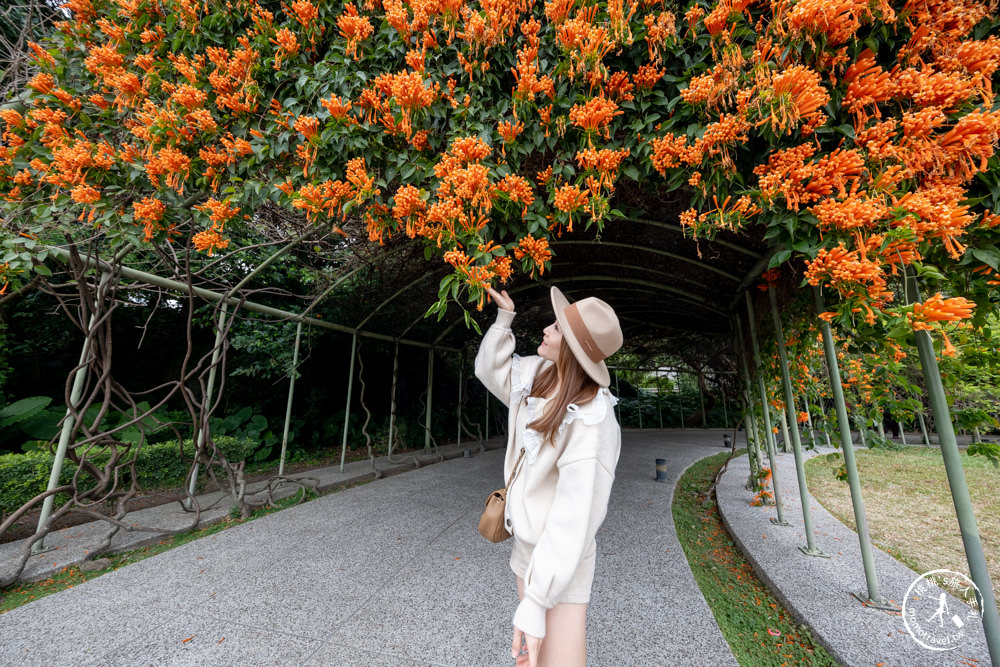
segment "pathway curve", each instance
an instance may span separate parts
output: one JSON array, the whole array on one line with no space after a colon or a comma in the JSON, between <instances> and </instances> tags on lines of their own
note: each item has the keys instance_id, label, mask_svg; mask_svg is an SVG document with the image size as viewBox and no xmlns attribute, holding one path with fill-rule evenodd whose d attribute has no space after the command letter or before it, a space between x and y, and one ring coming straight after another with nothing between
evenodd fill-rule
<instances>
[{"instance_id":1,"label":"pathway curve","mask_svg":"<svg viewBox=\"0 0 1000 667\"><path fill-rule=\"evenodd\" d=\"M0 664L37 665L283 665L287 664L388 666L435 665L510 665L511 616L517 602L513 579L508 567L509 544L489 545L475 529L487 493L502 485L502 451L494 450L468 458L456 458L330 495L209 536L0 615ZM737 664L692 576L674 530L670 506L676 479L693 461L722 450L722 431L626 431L607 519L598 537L598 562L588 623L590 665L733 665ZM654 482L655 458L668 460L669 482Z\"/></svg>"},{"instance_id":2,"label":"pathway curve","mask_svg":"<svg viewBox=\"0 0 1000 667\"><path fill-rule=\"evenodd\" d=\"M991 664L981 621L970 621L964 624L955 650L937 651L922 647L909 636L900 613L863 606L855 596L868 594L858 535L831 515L810 495L810 510L816 546L831 558L804 555L797 547L807 545L793 454L779 454L776 466L782 495L784 519L791 525L780 528L769 521L777 515L774 507L750 507L753 494L744 487L749 470L748 457L742 456L730 463L717 489L718 506L729 531L757 573L794 616L811 627L814 635L842 664L851 666L916 667L936 667L948 665L974 665L987 666ZM898 606L903 602L909 587L919 575L881 550L874 549L873 557L881 595ZM970 611L957 599L948 595L949 609ZM805 452L806 458L836 450L822 446L815 452ZM933 599L943 592L934 587Z\"/></svg>"}]
</instances>

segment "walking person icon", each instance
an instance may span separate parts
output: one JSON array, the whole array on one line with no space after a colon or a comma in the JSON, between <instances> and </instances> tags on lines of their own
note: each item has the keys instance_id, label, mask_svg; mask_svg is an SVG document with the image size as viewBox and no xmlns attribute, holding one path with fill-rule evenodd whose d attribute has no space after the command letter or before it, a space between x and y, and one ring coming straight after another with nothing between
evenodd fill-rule
<instances>
[{"instance_id":1,"label":"walking person icon","mask_svg":"<svg viewBox=\"0 0 1000 667\"><path fill-rule=\"evenodd\" d=\"M928 620L928 622L937 617L939 618L939 624L942 628L944 625L944 615L948 612L947 598L946 600L947 593L941 592L939 600L939 605L937 610Z\"/></svg>"}]
</instances>

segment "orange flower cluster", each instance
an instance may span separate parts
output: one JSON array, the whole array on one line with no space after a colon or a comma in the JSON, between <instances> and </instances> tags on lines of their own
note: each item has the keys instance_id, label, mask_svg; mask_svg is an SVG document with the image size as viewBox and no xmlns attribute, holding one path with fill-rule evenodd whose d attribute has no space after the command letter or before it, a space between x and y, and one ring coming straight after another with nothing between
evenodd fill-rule
<instances>
[{"instance_id":1,"label":"orange flower cluster","mask_svg":"<svg viewBox=\"0 0 1000 667\"><path fill-rule=\"evenodd\" d=\"M524 129L524 124L520 122L513 124L507 121L504 121L498 124L498 132L502 138L505 144L512 144Z\"/></svg>"},{"instance_id":2,"label":"orange flower cluster","mask_svg":"<svg viewBox=\"0 0 1000 667\"><path fill-rule=\"evenodd\" d=\"M965 190L959 186L932 183L905 194L897 200L898 207L908 212L907 216L895 224L913 231L918 241L927 238L939 238L953 259L960 260L965 247L958 239L974 221L968 206L960 203L965 197Z\"/></svg>"},{"instance_id":3,"label":"orange flower cluster","mask_svg":"<svg viewBox=\"0 0 1000 667\"><path fill-rule=\"evenodd\" d=\"M573 225L572 214L588 203L590 197L590 193L588 189L581 190L578 186L571 184L566 184L559 188L554 195L554 204L557 209L568 214L569 218L568 227L568 231L573 232Z\"/></svg>"},{"instance_id":4,"label":"orange flower cluster","mask_svg":"<svg viewBox=\"0 0 1000 667\"><path fill-rule=\"evenodd\" d=\"M411 185L405 185L398 189L394 197L395 204L392 212L393 218L404 223L406 235L410 238L416 237L416 222L422 218L427 210L427 206L421 195L420 190Z\"/></svg>"},{"instance_id":5,"label":"orange flower cluster","mask_svg":"<svg viewBox=\"0 0 1000 667\"><path fill-rule=\"evenodd\" d=\"M613 190L618 168L622 162L630 153L630 149L626 148L619 150L605 149L597 150L591 149L580 150L575 157L580 169L598 172L598 183L600 187L606 187Z\"/></svg>"},{"instance_id":6,"label":"orange flower cluster","mask_svg":"<svg viewBox=\"0 0 1000 667\"><path fill-rule=\"evenodd\" d=\"M832 198L826 199L808 209L817 219L820 228L825 230L832 229L846 231L860 228L867 229L872 228L876 222L884 218L888 212L885 203L868 199L864 194L851 194L846 199L840 200Z\"/></svg>"},{"instance_id":7,"label":"orange flower cluster","mask_svg":"<svg viewBox=\"0 0 1000 667\"><path fill-rule=\"evenodd\" d=\"M785 132L790 133L795 126L804 123L802 130L804 135L811 134L814 129L825 121L826 115L820 111L830 99L829 95L822 86L820 74L814 70L802 65L796 65L774 75L771 82L774 97L769 122L775 134Z\"/></svg>"},{"instance_id":8,"label":"orange flower cluster","mask_svg":"<svg viewBox=\"0 0 1000 667\"><path fill-rule=\"evenodd\" d=\"M148 242L159 232L164 228L159 224L163 219L166 209L166 205L163 201L150 197L146 197L138 202L133 202L133 218L134 222L142 224L144 229L144 240Z\"/></svg>"},{"instance_id":9,"label":"orange flower cluster","mask_svg":"<svg viewBox=\"0 0 1000 667\"><path fill-rule=\"evenodd\" d=\"M579 12L577 16L562 23L557 29L556 40L568 57L568 76L572 78L578 75L585 75L592 84L601 78L601 61L614 45L614 40L610 39L606 28L594 24L594 16L598 7L594 6Z\"/></svg>"},{"instance_id":10,"label":"orange flower cluster","mask_svg":"<svg viewBox=\"0 0 1000 667\"><path fill-rule=\"evenodd\" d=\"M533 260L534 264L531 270L531 276L534 277L536 268L540 275L544 275L545 265L551 258L551 253L547 239L543 237L536 239L530 234L520 240L514 250L515 259L522 260L526 258Z\"/></svg>"},{"instance_id":11,"label":"orange flower cluster","mask_svg":"<svg viewBox=\"0 0 1000 667\"><path fill-rule=\"evenodd\" d=\"M526 215L528 207L533 203L535 199L534 190L530 181L525 178L518 175L507 175L500 180L497 184L497 190L505 194L511 201L522 205L522 215Z\"/></svg>"},{"instance_id":12,"label":"orange flower cluster","mask_svg":"<svg viewBox=\"0 0 1000 667\"><path fill-rule=\"evenodd\" d=\"M228 248L230 240L222 236L222 229L214 224L210 229L201 231L192 237L192 243L196 250L203 252L207 252L208 256L212 256L216 250L222 250Z\"/></svg>"},{"instance_id":13,"label":"orange flower cluster","mask_svg":"<svg viewBox=\"0 0 1000 667\"><path fill-rule=\"evenodd\" d=\"M824 284L837 289L844 298L859 296L866 296L870 299L886 299L892 295L885 292L885 278L881 263L869 259L859 250L849 251L841 244L831 250L821 247L816 258L808 261L805 276L809 284L815 286ZM870 322L874 321L874 314L867 305L862 305L866 310L866 319ZM858 295L857 285L866 286L866 294Z\"/></svg>"},{"instance_id":14,"label":"orange flower cluster","mask_svg":"<svg viewBox=\"0 0 1000 667\"><path fill-rule=\"evenodd\" d=\"M569 116L571 122L584 130L588 137L588 143L591 139L591 135L603 132L605 138L610 138L610 132L609 125L613 118L623 113L615 102L606 99L602 97L594 97L583 105L577 104L570 109Z\"/></svg>"},{"instance_id":15,"label":"orange flower cluster","mask_svg":"<svg viewBox=\"0 0 1000 667\"><path fill-rule=\"evenodd\" d=\"M220 231L226 222L239 213L239 208L230 206L228 201L220 201L211 197L205 203L195 206L195 209L208 214L211 221L217 225Z\"/></svg>"},{"instance_id":16,"label":"orange flower cluster","mask_svg":"<svg viewBox=\"0 0 1000 667\"><path fill-rule=\"evenodd\" d=\"M655 16L651 13L646 15L644 19L649 62L651 66L660 66L663 61L663 53L669 41L676 37L676 19L673 13L664 11Z\"/></svg>"},{"instance_id":17,"label":"orange flower cluster","mask_svg":"<svg viewBox=\"0 0 1000 667\"><path fill-rule=\"evenodd\" d=\"M287 28L281 28L270 41L278 47L275 56L274 70L280 70L282 62L287 59L294 56L298 53L300 46L297 38L293 32Z\"/></svg>"},{"instance_id":18,"label":"orange flower cluster","mask_svg":"<svg viewBox=\"0 0 1000 667\"><path fill-rule=\"evenodd\" d=\"M318 185L308 184L304 185L296 192L291 184L285 184L279 187L284 193L292 198L292 207L305 211L308 219L313 220L317 219L320 213L325 213L329 218L339 213L342 220L345 215L343 209L344 204L353 198L355 191L351 184L339 180L335 181L328 180Z\"/></svg>"},{"instance_id":19,"label":"orange flower cluster","mask_svg":"<svg viewBox=\"0 0 1000 667\"><path fill-rule=\"evenodd\" d=\"M931 322L960 322L971 318L976 304L963 297L944 298L940 292L922 302L913 305L913 312L908 316L914 330L931 330Z\"/></svg>"},{"instance_id":20,"label":"orange flower cluster","mask_svg":"<svg viewBox=\"0 0 1000 667\"><path fill-rule=\"evenodd\" d=\"M358 61L362 54L358 48L360 42L370 37L374 29L368 18L360 15L353 3L347 3L344 7L344 12L338 19L337 23L341 36L346 40L345 53Z\"/></svg>"},{"instance_id":21,"label":"orange flower cluster","mask_svg":"<svg viewBox=\"0 0 1000 667\"><path fill-rule=\"evenodd\" d=\"M864 159L857 150L835 150L815 162L805 163L815 152L815 144L802 144L792 148L777 151L771 154L766 165L758 165L753 172L760 177L760 188L764 199L772 200L780 194L784 198L789 209L798 211L800 207L830 196L835 190L846 196L848 184L862 175L865 171Z\"/></svg>"},{"instance_id":22,"label":"orange flower cluster","mask_svg":"<svg viewBox=\"0 0 1000 667\"><path fill-rule=\"evenodd\" d=\"M179 193L184 193L184 179L186 179L191 166L191 159L179 150L169 147L162 148L146 162L146 172L151 182L158 188L158 177L166 175L165 182L167 186L173 188Z\"/></svg>"},{"instance_id":23,"label":"orange flower cluster","mask_svg":"<svg viewBox=\"0 0 1000 667\"><path fill-rule=\"evenodd\" d=\"M790 37L803 39L815 46L817 37L823 37L828 47L837 46L845 43L853 37L861 25L861 20L872 16L868 2L864 0L799 0L785 16L775 17L775 21ZM893 11L883 4L889 14Z\"/></svg>"}]
</instances>

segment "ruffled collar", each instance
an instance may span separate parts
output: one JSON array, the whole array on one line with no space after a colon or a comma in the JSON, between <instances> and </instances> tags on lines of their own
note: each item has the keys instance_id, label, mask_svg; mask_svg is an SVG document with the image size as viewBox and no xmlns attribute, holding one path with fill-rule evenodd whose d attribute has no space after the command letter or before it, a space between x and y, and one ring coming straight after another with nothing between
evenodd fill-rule
<instances>
[{"instance_id":1,"label":"ruffled collar","mask_svg":"<svg viewBox=\"0 0 1000 667\"><path fill-rule=\"evenodd\" d=\"M558 429L560 435L567 426L577 419L581 419L585 425L594 425L604 421L607 411L617 405L618 399L606 388L601 388L595 398L581 406L572 403L567 406L566 413ZM520 357L515 354L511 377L511 393L512 399L525 401L525 423L532 423L538 411L540 403L548 399L530 396L534 377L522 378L520 370ZM525 428L522 438L522 444L525 449L525 460L530 465L535 461L543 443L542 435L531 428Z\"/></svg>"}]
</instances>

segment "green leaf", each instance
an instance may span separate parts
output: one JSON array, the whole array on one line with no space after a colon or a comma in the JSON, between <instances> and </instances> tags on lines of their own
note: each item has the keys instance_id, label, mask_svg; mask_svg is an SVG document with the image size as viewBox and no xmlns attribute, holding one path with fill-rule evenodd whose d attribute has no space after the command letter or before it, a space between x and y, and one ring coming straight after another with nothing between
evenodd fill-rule
<instances>
[{"instance_id":1,"label":"green leaf","mask_svg":"<svg viewBox=\"0 0 1000 667\"><path fill-rule=\"evenodd\" d=\"M769 261L768 268L774 268L780 266L790 258L792 251L788 249L780 250L773 255Z\"/></svg>"},{"instance_id":2,"label":"green leaf","mask_svg":"<svg viewBox=\"0 0 1000 667\"><path fill-rule=\"evenodd\" d=\"M980 261L988 265L995 270L1000 270L1000 251L994 246L985 246L987 247L975 248L970 249L973 256Z\"/></svg>"}]
</instances>

